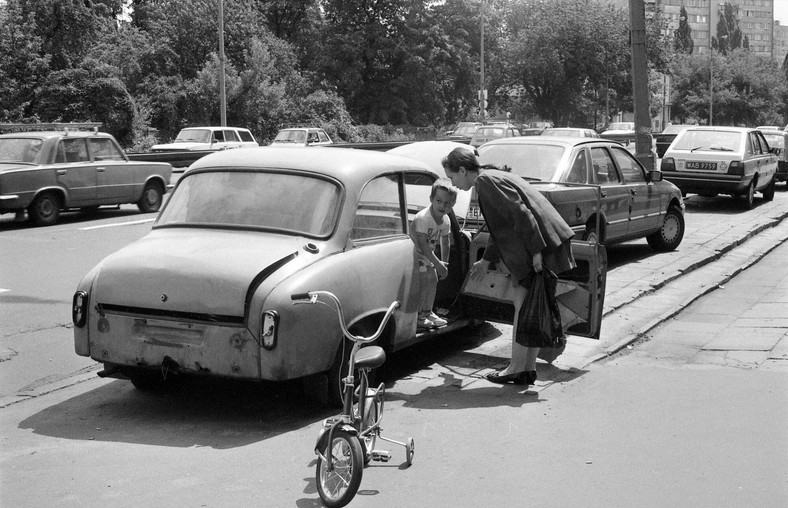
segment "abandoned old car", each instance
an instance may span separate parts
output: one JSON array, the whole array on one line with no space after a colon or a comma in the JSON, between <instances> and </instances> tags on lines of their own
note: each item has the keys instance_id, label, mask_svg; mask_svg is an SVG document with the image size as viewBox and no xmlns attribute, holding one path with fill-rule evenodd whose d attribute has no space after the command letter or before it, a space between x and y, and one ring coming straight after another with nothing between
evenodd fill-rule
<instances>
[{"instance_id":1,"label":"abandoned old car","mask_svg":"<svg viewBox=\"0 0 788 508\"><path fill-rule=\"evenodd\" d=\"M34 225L45 226L56 224L62 210L77 209L92 211L103 205L135 203L143 213L157 212L170 183L172 167L169 163L147 162L131 162L113 137L108 133L64 130L57 131L23 132L0 135L0 213L26 213Z\"/></svg>"},{"instance_id":2,"label":"abandoned old car","mask_svg":"<svg viewBox=\"0 0 788 508\"><path fill-rule=\"evenodd\" d=\"M140 389L159 387L181 374L213 376L238 379L281 381L301 378L307 393L319 400L338 401L340 364L349 348L343 348L343 336L332 309L319 305L293 305L291 295L312 290L329 290L341 299L347 322L355 333L375 329L391 302L400 302L378 344L390 352L474 322L473 318L500 318L513 306L496 302L491 309L457 294L470 264L484 251L484 235L471 236L455 229L449 276L440 283L436 305L446 311L447 326L425 332L416 332L419 297L418 259L408 233L410 220L429 203L430 186L439 175L415 159L372 151L321 147L312 149L263 147L256 149L227 151L202 157L184 173L148 235L102 260L80 283L73 298L75 352L105 364L100 376L127 377ZM561 276L558 292L567 334L599 338L606 269L605 248L590 241L572 244L579 267ZM506 277L500 270L490 277Z\"/></svg>"},{"instance_id":3,"label":"abandoned old car","mask_svg":"<svg viewBox=\"0 0 788 508\"><path fill-rule=\"evenodd\" d=\"M490 141L478 149L480 162L511 170L537 187L548 199L581 239L600 235L599 241L607 245L644 237L652 248L658 251L669 251L677 248L684 236L684 205L680 191L672 184L663 180L660 171L646 171L634 156L617 142L601 139L539 136ZM478 206L471 206L471 220L479 214ZM600 187L599 195L589 185ZM596 226L597 219L601 223L598 232Z\"/></svg>"},{"instance_id":4,"label":"abandoned old car","mask_svg":"<svg viewBox=\"0 0 788 508\"><path fill-rule=\"evenodd\" d=\"M684 194L693 193L708 197L713 197L719 194L728 194L734 197L742 197L745 208L750 209L754 207L754 195L756 191L762 193L764 200L771 201L774 195L778 161L773 149L768 144L762 132L754 128L715 126L698 126L687 128L680 132L666 151L661 163L661 169L665 179L675 184Z\"/></svg>"}]
</instances>

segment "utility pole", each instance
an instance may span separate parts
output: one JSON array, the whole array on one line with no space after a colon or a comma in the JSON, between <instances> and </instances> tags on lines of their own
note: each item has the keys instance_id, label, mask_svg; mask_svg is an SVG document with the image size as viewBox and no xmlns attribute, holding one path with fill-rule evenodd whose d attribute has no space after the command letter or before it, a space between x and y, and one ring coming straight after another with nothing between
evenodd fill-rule
<instances>
[{"instance_id":1,"label":"utility pole","mask_svg":"<svg viewBox=\"0 0 788 508\"><path fill-rule=\"evenodd\" d=\"M486 101L485 78L484 55L484 13L483 9L484 5L484 0L480 1L480 32L481 36L480 45L480 84L479 101L480 115L479 117L481 122L485 122L486 110Z\"/></svg>"},{"instance_id":2,"label":"utility pole","mask_svg":"<svg viewBox=\"0 0 788 508\"><path fill-rule=\"evenodd\" d=\"M649 109L648 70L647 65L646 40L645 9L644 0L629 0L630 20L630 33L632 57L633 103L635 117L636 157L648 171L655 168L655 163L652 148L651 123Z\"/></svg>"},{"instance_id":3,"label":"utility pole","mask_svg":"<svg viewBox=\"0 0 788 508\"><path fill-rule=\"evenodd\" d=\"M220 110L221 126L224 127L227 125L226 116L226 100L225 77L225 65L224 42L224 25L223 0L219 0L219 49L220 71L219 81L220 89Z\"/></svg>"}]
</instances>

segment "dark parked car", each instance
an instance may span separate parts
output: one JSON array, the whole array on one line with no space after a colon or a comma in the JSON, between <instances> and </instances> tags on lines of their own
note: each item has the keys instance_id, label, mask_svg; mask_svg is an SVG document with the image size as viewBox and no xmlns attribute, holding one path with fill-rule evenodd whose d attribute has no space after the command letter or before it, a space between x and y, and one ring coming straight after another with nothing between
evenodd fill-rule
<instances>
[{"instance_id":1,"label":"dark parked car","mask_svg":"<svg viewBox=\"0 0 788 508\"><path fill-rule=\"evenodd\" d=\"M662 158L665 152L676 137L684 128L691 127L695 125L683 124L668 124L661 133L655 135L656 150L658 158Z\"/></svg>"},{"instance_id":2,"label":"dark parked car","mask_svg":"<svg viewBox=\"0 0 788 508\"><path fill-rule=\"evenodd\" d=\"M511 125L501 124L497 125L484 125L477 128L470 142L470 145L477 147L491 140L495 139L517 137L521 136L519 129Z\"/></svg>"},{"instance_id":3,"label":"dark parked car","mask_svg":"<svg viewBox=\"0 0 788 508\"><path fill-rule=\"evenodd\" d=\"M74 209L94 210L100 206L135 203L143 213L158 211L170 182L172 167L169 163L149 162L131 162L112 136L106 133L77 131L47 131L43 132L26 132L0 135L0 213L21 213L26 210L31 221L37 225L51 225L57 223L61 210Z\"/></svg>"},{"instance_id":4,"label":"dark parked car","mask_svg":"<svg viewBox=\"0 0 788 508\"><path fill-rule=\"evenodd\" d=\"M596 233L596 219L600 221L601 243L610 244L645 237L652 248L659 251L669 251L678 247L684 235L684 205L680 191L675 185L663 180L661 171L646 171L632 154L616 142L600 139L538 136L491 141L478 149L480 162L508 169L524 178L537 187L555 207L580 238L588 238ZM601 205L597 205L596 185L601 189ZM478 207L472 202L470 215L479 215Z\"/></svg>"}]
</instances>

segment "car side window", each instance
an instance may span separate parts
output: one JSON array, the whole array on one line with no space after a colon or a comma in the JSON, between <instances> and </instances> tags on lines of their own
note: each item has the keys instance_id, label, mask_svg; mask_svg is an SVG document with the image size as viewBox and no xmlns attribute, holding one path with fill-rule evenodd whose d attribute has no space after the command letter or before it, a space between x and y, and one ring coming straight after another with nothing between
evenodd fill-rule
<instances>
[{"instance_id":1,"label":"car side window","mask_svg":"<svg viewBox=\"0 0 788 508\"><path fill-rule=\"evenodd\" d=\"M63 139L59 142L56 153L55 163L64 163L85 162L89 161L87 146L84 138L73 138L69 139Z\"/></svg>"},{"instance_id":2,"label":"car side window","mask_svg":"<svg viewBox=\"0 0 788 508\"><path fill-rule=\"evenodd\" d=\"M753 132L749 132L749 143L748 152L754 155L759 155L762 153L759 140L757 134Z\"/></svg>"},{"instance_id":3,"label":"car side window","mask_svg":"<svg viewBox=\"0 0 788 508\"><path fill-rule=\"evenodd\" d=\"M617 163L625 182L630 183L645 183L646 181L645 175L642 168L630 153L623 149L613 147L611 150Z\"/></svg>"},{"instance_id":4,"label":"car side window","mask_svg":"<svg viewBox=\"0 0 788 508\"><path fill-rule=\"evenodd\" d=\"M369 181L364 188L357 206L350 237L354 240L365 240L402 234L406 232L402 216L401 196L399 183L400 179L398 175L388 175Z\"/></svg>"},{"instance_id":5,"label":"car side window","mask_svg":"<svg viewBox=\"0 0 788 508\"><path fill-rule=\"evenodd\" d=\"M88 138L88 144L94 161L104 161L108 160L123 161L125 160L121 152L111 140L107 138Z\"/></svg>"},{"instance_id":6,"label":"car side window","mask_svg":"<svg viewBox=\"0 0 788 508\"><path fill-rule=\"evenodd\" d=\"M319 131L318 133L319 141L322 142L328 142L329 140L328 136L327 135L324 131Z\"/></svg>"},{"instance_id":7,"label":"car side window","mask_svg":"<svg viewBox=\"0 0 788 508\"><path fill-rule=\"evenodd\" d=\"M586 154L585 150L580 150L577 154L568 174L565 180L569 183L587 183L586 160Z\"/></svg>"},{"instance_id":8,"label":"car side window","mask_svg":"<svg viewBox=\"0 0 788 508\"><path fill-rule=\"evenodd\" d=\"M235 130L226 130L224 131L225 141L228 142L237 142L241 141L239 136Z\"/></svg>"},{"instance_id":9,"label":"car side window","mask_svg":"<svg viewBox=\"0 0 788 508\"><path fill-rule=\"evenodd\" d=\"M251 132L245 130L241 130L237 132L239 134L242 141L247 142L254 142L254 139L251 133Z\"/></svg>"},{"instance_id":10,"label":"car side window","mask_svg":"<svg viewBox=\"0 0 788 508\"><path fill-rule=\"evenodd\" d=\"M596 178L598 184L603 185L615 185L620 183L620 179L616 170L615 165L610 155L606 149L602 148L593 148L591 152L593 167Z\"/></svg>"}]
</instances>

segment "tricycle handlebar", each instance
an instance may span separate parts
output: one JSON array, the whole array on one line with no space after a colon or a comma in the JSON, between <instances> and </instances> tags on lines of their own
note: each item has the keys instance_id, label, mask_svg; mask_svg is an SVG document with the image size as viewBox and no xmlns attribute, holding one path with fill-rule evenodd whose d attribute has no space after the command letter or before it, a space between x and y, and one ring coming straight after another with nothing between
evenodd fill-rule
<instances>
[{"instance_id":1,"label":"tricycle handlebar","mask_svg":"<svg viewBox=\"0 0 788 508\"><path fill-rule=\"evenodd\" d=\"M291 298L294 304L315 303L327 303L320 301L320 297L326 297L334 303L334 307L338 315L340 326L345 337L355 342L362 343L373 342L379 338L383 331L394 310L400 306L399 302L395 301L390 304L382 320L374 334L370 336L358 336L351 333L347 328L339 299L332 293L328 291L308 291L310 292L292 294Z\"/></svg>"}]
</instances>

